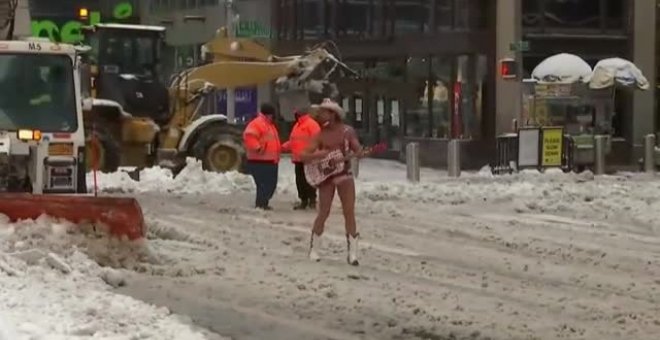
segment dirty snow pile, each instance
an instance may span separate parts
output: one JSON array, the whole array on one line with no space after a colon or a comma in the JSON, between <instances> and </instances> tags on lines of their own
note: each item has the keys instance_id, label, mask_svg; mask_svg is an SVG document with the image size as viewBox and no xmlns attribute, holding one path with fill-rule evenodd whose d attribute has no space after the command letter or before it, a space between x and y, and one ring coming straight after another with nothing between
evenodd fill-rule
<instances>
[{"instance_id":1,"label":"dirty snow pile","mask_svg":"<svg viewBox=\"0 0 660 340\"><path fill-rule=\"evenodd\" d=\"M110 290L112 286L120 286L124 284L122 271L101 267L83 252L89 249L78 248L71 240L77 239L70 232L72 225L43 217L33 221L24 221L12 224L5 215L0 215L0 340L42 339L63 340L98 338L109 339L205 339L204 335L193 330L190 325L179 319L165 308L158 308L126 296L115 294Z\"/></svg>"},{"instance_id":2,"label":"dirty snow pile","mask_svg":"<svg viewBox=\"0 0 660 340\"><path fill-rule=\"evenodd\" d=\"M249 191L253 189L254 185L251 177L235 172L221 174L204 171L201 162L192 158L188 158L186 166L175 178L170 170L159 167L148 168L140 171L139 181L132 180L127 171L119 171L112 173L97 173L98 189L105 192L125 192L134 193L155 192L175 194L197 194L211 192L226 194L238 191ZM88 189L93 190L93 176L90 172L87 177Z\"/></svg>"},{"instance_id":3,"label":"dirty snow pile","mask_svg":"<svg viewBox=\"0 0 660 340\"><path fill-rule=\"evenodd\" d=\"M549 169L542 173L535 170L525 170L513 175L493 176L488 166L477 172L464 171L459 178L446 177L446 172L430 169L421 169L421 183L412 184L406 180L405 164L387 160L365 159L361 163L356 186L359 206L373 213L390 213L399 214L397 206L402 202L456 205L478 202L510 202L518 212L572 212L579 216L595 210L606 216L622 212L633 212L639 222L652 225L657 218L654 213L660 206L654 198L660 190L660 183L642 174L621 174L595 177L591 172L565 174L559 169ZM107 192L186 194L229 194L241 192L254 193L254 184L250 176L233 172L223 174L204 171L199 161L189 159L186 168L174 178L170 171L159 168L149 168L141 172L139 181L132 180L127 173L100 174L98 181L101 190ZM296 194L295 177L293 167L287 159L280 162L279 179L276 195L288 197L295 201Z\"/></svg>"}]
</instances>

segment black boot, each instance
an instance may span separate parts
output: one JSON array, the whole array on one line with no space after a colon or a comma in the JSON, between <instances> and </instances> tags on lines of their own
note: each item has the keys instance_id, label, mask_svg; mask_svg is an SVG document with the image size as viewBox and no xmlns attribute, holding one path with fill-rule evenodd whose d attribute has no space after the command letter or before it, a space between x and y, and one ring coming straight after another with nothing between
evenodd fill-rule
<instances>
[{"instance_id":1,"label":"black boot","mask_svg":"<svg viewBox=\"0 0 660 340\"><path fill-rule=\"evenodd\" d=\"M268 203L260 203L255 205L255 208L261 210L272 210L272 206L271 208Z\"/></svg>"},{"instance_id":2,"label":"black boot","mask_svg":"<svg viewBox=\"0 0 660 340\"><path fill-rule=\"evenodd\" d=\"M313 200L310 200L307 206L307 208L314 210L316 210L316 208L317 204L316 199L311 199Z\"/></svg>"}]
</instances>

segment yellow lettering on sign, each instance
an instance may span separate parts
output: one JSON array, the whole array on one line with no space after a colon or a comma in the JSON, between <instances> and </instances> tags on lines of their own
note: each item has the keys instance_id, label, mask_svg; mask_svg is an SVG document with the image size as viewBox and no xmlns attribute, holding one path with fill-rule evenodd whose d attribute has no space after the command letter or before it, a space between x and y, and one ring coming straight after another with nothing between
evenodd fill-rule
<instances>
[{"instance_id":1,"label":"yellow lettering on sign","mask_svg":"<svg viewBox=\"0 0 660 340\"><path fill-rule=\"evenodd\" d=\"M543 130L542 151L542 167L558 167L562 165L563 129L559 128L548 128Z\"/></svg>"}]
</instances>

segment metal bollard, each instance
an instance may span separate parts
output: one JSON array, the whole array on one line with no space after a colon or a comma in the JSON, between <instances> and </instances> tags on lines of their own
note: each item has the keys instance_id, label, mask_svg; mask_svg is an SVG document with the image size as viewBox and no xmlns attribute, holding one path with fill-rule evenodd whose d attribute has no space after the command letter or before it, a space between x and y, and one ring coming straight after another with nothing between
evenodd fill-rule
<instances>
[{"instance_id":1,"label":"metal bollard","mask_svg":"<svg viewBox=\"0 0 660 340\"><path fill-rule=\"evenodd\" d=\"M407 179L412 182L416 183L420 181L420 164L419 147L419 143L409 143L406 147L406 157L407 175Z\"/></svg>"},{"instance_id":2,"label":"metal bollard","mask_svg":"<svg viewBox=\"0 0 660 340\"><path fill-rule=\"evenodd\" d=\"M607 136L601 135L596 135L594 138L594 174L601 175L605 173L605 151L607 139Z\"/></svg>"},{"instance_id":3,"label":"metal bollard","mask_svg":"<svg viewBox=\"0 0 660 340\"><path fill-rule=\"evenodd\" d=\"M351 167L351 171L354 177L354 178L358 178L359 174L359 162L360 162L359 158L352 158L350 163Z\"/></svg>"},{"instance_id":4,"label":"metal bollard","mask_svg":"<svg viewBox=\"0 0 660 340\"><path fill-rule=\"evenodd\" d=\"M655 154L656 138L655 134L647 134L644 139L644 171L648 173L655 173Z\"/></svg>"},{"instance_id":5,"label":"metal bollard","mask_svg":"<svg viewBox=\"0 0 660 340\"><path fill-rule=\"evenodd\" d=\"M453 177L459 177L461 173L461 169L460 146L460 141L454 139L449 141L448 145L447 160L448 176Z\"/></svg>"}]
</instances>

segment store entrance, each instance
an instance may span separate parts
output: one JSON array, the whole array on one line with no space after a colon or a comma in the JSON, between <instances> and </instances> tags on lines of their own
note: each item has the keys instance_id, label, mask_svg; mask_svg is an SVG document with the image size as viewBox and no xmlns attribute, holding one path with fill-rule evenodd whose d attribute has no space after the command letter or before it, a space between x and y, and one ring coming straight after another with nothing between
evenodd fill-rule
<instances>
[{"instance_id":1,"label":"store entrance","mask_svg":"<svg viewBox=\"0 0 660 340\"><path fill-rule=\"evenodd\" d=\"M366 145L371 145L379 143L386 143L389 151L383 156L389 158L398 158L402 149L403 131L403 116L405 101L405 92L399 90L405 86L401 84L379 82L377 85L372 82L356 81L348 81L340 84L341 104L347 114L347 123L353 126L357 131L362 143ZM397 94L395 89L399 89Z\"/></svg>"}]
</instances>

